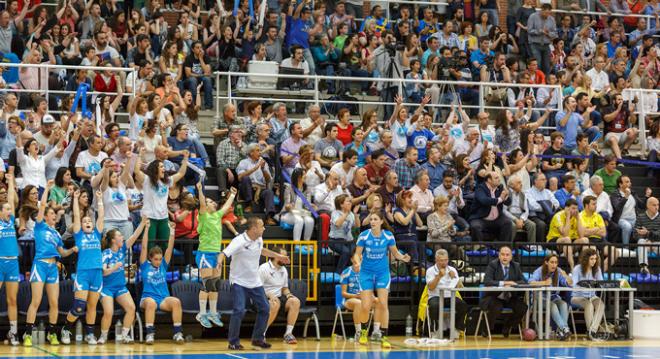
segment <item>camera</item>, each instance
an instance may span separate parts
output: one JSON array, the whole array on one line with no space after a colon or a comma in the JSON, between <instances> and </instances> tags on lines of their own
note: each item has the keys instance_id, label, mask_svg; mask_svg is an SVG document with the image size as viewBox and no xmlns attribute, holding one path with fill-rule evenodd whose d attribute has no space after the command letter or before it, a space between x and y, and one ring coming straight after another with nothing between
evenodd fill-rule
<instances>
[{"instance_id":1,"label":"camera","mask_svg":"<svg viewBox=\"0 0 660 359\"><path fill-rule=\"evenodd\" d=\"M447 58L441 57L439 64L441 71L441 78L446 80L451 78L451 74L450 70L459 71L459 72L467 65L463 62L467 60L467 56L460 56L456 55Z\"/></svg>"},{"instance_id":2,"label":"camera","mask_svg":"<svg viewBox=\"0 0 660 359\"><path fill-rule=\"evenodd\" d=\"M494 60L494 56L490 55L484 58L484 67L485 65L488 69L492 69L493 68Z\"/></svg>"},{"instance_id":3,"label":"camera","mask_svg":"<svg viewBox=\"0 0 660 359\"><path fill-rule=\"evenodd\" d=\"M384 45L385 48L390 57L394 57L397 51L404 51L405 49L405 44L398 42L393 42L395 43L390 42L390 43Z\"/></svg>"}]
</instances>

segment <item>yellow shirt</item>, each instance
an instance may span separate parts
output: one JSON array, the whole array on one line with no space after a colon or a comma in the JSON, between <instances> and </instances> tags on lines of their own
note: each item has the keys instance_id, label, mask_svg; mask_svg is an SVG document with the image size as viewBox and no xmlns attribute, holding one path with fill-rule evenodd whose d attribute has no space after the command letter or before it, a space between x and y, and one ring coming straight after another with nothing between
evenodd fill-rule
<instances>
[{"instance_id":1,"label":"yellow shirt","mask_svg":"<svg viewBox=\"0 0 660 359\"><path fill-rule=\"evenodd\" d=\"M549 230L546 239L548 242L552 239L563 237L561 234L560 230L564 225L566 221L566 215L565 210L561 210L554 215L551 221ZM573 217L571 220L569 232L569 236L572 241L579 238L577 227L577 218Z\"/></svg>"},{"instance_id":2,"label":"yellow shirt","mask_svg":"<svg viewBox=\"0 0 660 359\"><path fill-rule=\"evenodd\" d=\"M605 227L604 221L602 217L599 213L595 212L590 216L584 210L579 214L582 222L583 227L586 229L591 229Z\"/></svg>"}]
</instances>

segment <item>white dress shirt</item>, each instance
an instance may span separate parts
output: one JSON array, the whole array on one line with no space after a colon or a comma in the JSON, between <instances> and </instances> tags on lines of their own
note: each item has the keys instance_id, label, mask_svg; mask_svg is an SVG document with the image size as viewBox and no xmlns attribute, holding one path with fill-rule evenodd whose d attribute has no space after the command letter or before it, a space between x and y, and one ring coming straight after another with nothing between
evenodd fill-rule
<instances>
[{"instance_id":1,"label":"white dress shirt","mask_svg":"<svg viewBox=\"0 0 660 359\"><path fill-rule=\"evenodd\" d=\"M451 266L447 266L445 270L445 274L440 279L437 285L432 291L429 286L428 293L428 298L440 297L439 288L455 288L459 281L459 276L457 270ZM440 271L436 263L426 270L426 283L430 283L439 273ZM443 297L448 299L451 295L450 291L445 290ZM450 278L450 273L454 273L454 278Z\"/></svg>"}]
</instances>

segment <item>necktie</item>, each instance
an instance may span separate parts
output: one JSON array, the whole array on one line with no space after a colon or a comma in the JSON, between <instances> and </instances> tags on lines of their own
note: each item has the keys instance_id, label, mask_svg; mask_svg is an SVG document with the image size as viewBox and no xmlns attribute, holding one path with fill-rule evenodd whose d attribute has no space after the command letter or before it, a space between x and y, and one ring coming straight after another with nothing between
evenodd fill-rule
<instances>
[{"instance_id":1,"label":"necktie","mask_svg":"<svg viewBox=\"0 0 660 359\"><path fill-rule=\"evenodd\" d=\"M506 266L504 268L504 279L507 280L508 280L509 276L509 268L510 267Z\"/></svg>"}]
</instances>

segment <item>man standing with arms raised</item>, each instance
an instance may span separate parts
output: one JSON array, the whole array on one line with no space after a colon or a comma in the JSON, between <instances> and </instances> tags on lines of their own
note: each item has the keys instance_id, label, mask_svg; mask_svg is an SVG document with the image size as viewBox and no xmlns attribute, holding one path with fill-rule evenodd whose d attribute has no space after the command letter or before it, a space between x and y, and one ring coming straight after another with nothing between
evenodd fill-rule
<instances>
[{"instance_id":1,"label":"man standing with arms raised","mask_svg":"<svg viewBox=\"0 0 660 359\"><path fill-rule=\"evenodd\" d=\"M252 346L256 349L269 349L272 345L267 343L264 336L269 315L269 304L259 274L259 259L262 255L269 258L273 258L284 264L289 264L289 257L277 253L263 247L263 241L262 236L265 229L263 221L259 218L253 217L248 219L246 231L233 239L230 243L220 254L218 260L218 268L222 268L223 261L227 258L233 257L230 266L230 275L231 291L233 302L233 311L230 322L228 334L229 343L228 350L241 350L245 348L240 344L240 329L243 317L245 315L247 298L251 299L256 308L256 319L252 335Z\"/></svg>"}]
</instances>

